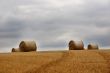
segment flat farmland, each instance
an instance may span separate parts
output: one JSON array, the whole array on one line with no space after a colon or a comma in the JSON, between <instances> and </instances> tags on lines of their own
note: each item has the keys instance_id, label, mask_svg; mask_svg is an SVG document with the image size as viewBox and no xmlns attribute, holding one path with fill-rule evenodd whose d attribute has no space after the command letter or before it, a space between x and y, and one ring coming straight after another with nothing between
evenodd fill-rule
<instances>
[{"instance_id":1,"label":"flat farmland","mask_svg":"<svg viewBox=\"0 0 110 73\"><path fill-rule=\"evenodd\" d=\"M31 52L22 52L6 53L0 53L0 73L110 73L110 50L73 50L71 51L53 51Z\"/></svg>"}]
</instances>

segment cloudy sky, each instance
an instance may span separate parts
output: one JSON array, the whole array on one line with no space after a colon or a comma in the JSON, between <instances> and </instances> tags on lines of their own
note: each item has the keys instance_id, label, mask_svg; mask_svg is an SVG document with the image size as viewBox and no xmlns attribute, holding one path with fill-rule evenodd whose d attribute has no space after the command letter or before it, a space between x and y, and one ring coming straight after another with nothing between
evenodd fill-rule
<instances>
[{"instance_id":1,"label":"cloudy sky","mask_svg":"<svg viewBox=\"0 0 110 73\"><path fill-rule=\"evenodd\" d=\"M67 47L68 42L72 39L77 41L78 40L83 40L86 48L88 43L92 43L91 42L99 44L101 48L109 48L110 46L110 0L0 0L0 52L8 52L10 51L12 47L18 47L19 44L21 40L35 40L38 46L38 50L66 50L68 46Z\"/></svg>"}]
</instances>

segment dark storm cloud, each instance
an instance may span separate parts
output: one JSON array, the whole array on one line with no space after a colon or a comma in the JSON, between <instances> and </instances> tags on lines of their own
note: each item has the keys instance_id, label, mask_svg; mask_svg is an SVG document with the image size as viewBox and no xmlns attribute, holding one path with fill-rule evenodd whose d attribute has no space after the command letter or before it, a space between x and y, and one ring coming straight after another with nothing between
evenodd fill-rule
<instances>
[{"instance_id":1,"label":"dark storm cloud","mask_svg":"<svg viewBox=\"0 0 110 73\"><path fill-rule=\"evenodd\" d=\"M109 46L109 39L108 31L110 28L110 20L109 22L110 16L110 1L108 0L64 0L53 0L55 1L49 0L10 0L12 1L1 0L0 3L0 46L1 48L12 47L16 47L16 43L21 40L29 40L27 39L35 40L39 45L39 51L40 49L49 48L56 48L58 47L63 48L65 47L66 49L68 41L72 39L79 40L83 40L88 42L93 40L93 41L97 42L103 46ZM10 42L11 40L11 44Z\"/></svg>"}]
</instances>

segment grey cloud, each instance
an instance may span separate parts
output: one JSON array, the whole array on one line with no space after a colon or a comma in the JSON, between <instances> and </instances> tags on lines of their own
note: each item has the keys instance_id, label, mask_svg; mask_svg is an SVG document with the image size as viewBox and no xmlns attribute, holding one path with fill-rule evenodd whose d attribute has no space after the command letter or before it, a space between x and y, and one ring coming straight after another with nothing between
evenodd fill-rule
<instances>
[{"instance_id":1,"label":"grey cloud","mask_svg":"<svg viewBox=\"0 0 110 73\"><path fill-rule=\"evenodd\" d=\"M106 39L109 39L109 34L107 30L110 29L110 24L109 26L110 20L109 22L110 16L110 2L107 0L103 1L103 0L80 0L76 1L70 0L68 2L59 0L52 1L48 0L30 0L13 0L9 1L9 2L5 0L1 0L0 3L0 10L1 8L0 17L0 39L1 39L0 43L5 45L0 45L2 48L7 46L14 46L17 41L27 39L33 39L37 41L38 41L39 47L40 48L49 48L51 47L56 48L60 47L61 48L67 47L66 42L67 44L69 40L73 39L77 40L78 39L82 39L88 42L92 40L99 43L103 46L108 46L109 40ZM11 41L12 39L12 43L6 42L7 41ZM96 35L97 33L97 37Z\"/></svg>"},{"instance_id":2,"label":"grey cloud","mask_svg":"<svg viewBox=\"0 0 110 73\"><path fill-rule=\"evenodd\" d=\"M22 30L24 27L23 22L24 24L24 22L18 19L14 18L9 18L8 20L8 18L4 21L6 22L1 23L0 28L0 48L1 46L0 51L5 51L3 50L7 51L9 51L7 50L12 48L8 48L6 47L11 47L16 45L17 41L19 41L21 37L22 33L21 35ZM4 49L5 48L7 49Z\"/></svg>"},{"instance_id":3,"label":"grey cloud","mask_svg":"<svg viewBox=\"0 0 110 73\"><path fill-rule=\"evenodd\" d=\"M41 48L54 48L52 47L57 48L65 48L67 45L65 41L51 41L48 43L44 43L44 45L41 45Z\"/></svg>"},{"instance_id":4,"label":"grey cloud","mask_svg":"<svg viewBox=\"0 0 110 73\"><path fill-rule=\"evenodd\" d=\"M110 45L110 37L109 33L105 33L107 34L99 35L95 35L87 37L86 37L85 41L96 43L100 45L100 47L109 47Z\"/></svg>"}]
</instances>

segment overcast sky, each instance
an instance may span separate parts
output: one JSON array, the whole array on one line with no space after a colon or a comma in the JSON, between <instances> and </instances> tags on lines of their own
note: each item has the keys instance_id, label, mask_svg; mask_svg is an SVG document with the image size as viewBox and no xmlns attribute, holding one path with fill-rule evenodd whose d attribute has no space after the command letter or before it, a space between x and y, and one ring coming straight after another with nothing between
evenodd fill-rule
<instances>
[{"instance_id":1,"label":"overcast sky","mask_svg":"<svg viewBox=\"0 0 110 73\"><path fill-rule=\"evenodd\" d=\"M38 46L38 50L63 50L67 49L68 45L67 45L70 40L83 40L85 45L85 47L91 42L99 44L101 48L109 48L110 46L110 0L0 0L0 52L8 52L10 51L12 47L18 47L21 40L35 40Z\"/></svg>"}]
</instances>

